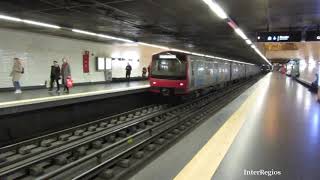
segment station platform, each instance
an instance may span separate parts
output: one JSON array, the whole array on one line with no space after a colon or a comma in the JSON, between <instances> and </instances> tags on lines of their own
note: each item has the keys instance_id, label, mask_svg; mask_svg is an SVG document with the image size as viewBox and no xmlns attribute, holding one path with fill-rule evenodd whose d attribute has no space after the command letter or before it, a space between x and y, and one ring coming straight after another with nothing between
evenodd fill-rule
<instances>
[{"instance_id":1,"label":"station platform","mask_svg":"<svg viewBox=\"0 0 320 180\"><path fill-rule=\"evenodd\" d=\"M161 179L192 180L196 179L207 180L211 179L218 180L245 180L282 179L299 180L320 179L320 174L318 170L320 159L320 133L319 129L320 105L317 101L317 97L300 84L288 77L277 72L268 74L213 116L184 137L178 142L151 162L129 179L131 180L150 179Z\"/></svg>"},{"instance_id":2,"label":"station platform","mask_svg":"<svg viewBox=\"0 0 320 180\"><path fill-rule=\"evenodd\" d=\"M64 105L72 103L76 103L85 101L89 101L102 98L114 97L118 96L125 95L147 91L149 87L148 81L133 81L129 82L121 82L102 84L89 85L85 85L77 86L71 89L69 94L68 94L62 92L58 93L56 91L48 92L48 89L24 90L22 94L15 94L12 92L0 92L0 115L16 113L32 110Z\"/></svg>"}]
</instances>

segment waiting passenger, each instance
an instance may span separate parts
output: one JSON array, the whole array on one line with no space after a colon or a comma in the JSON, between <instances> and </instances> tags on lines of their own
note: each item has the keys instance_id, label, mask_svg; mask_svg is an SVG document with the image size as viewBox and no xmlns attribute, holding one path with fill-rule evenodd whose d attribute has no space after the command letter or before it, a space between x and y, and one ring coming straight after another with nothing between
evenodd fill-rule
<instances>
[{"instance_id":1,"label":"waiting passenger","mask_svg":"<svg viewBox=\"0 0 320 180\"><path fill-rule=\"evenodd\" d=\"M56 82L57 88L57 92L61 91L60 90L60 86L59 82L60 76L60 67L57 61L53 61L53 65L51 67L50 82L50 86L49 91L52 91L53 90L53 86L54 82Z\"/></svg>"},{"instance_id":2,"label":"waiting passenger","mask_svg":"<svg viewBox=\"0 0 320 180\"><path fill-rule=\"evenodd\" d=\"M145 78L148 76L146 75L147 73L147 68L145 67L143 67L142 72L142 77Z\"/></svg>"},{"instance_id":3,"label":"waiting passenger","mask_svg":"<svg viewBox=\"0 0 320 180\"><path fill-rule=\"evenodd\" d=\"M63 58L62 62L63 60L63 63L61 69L62 82L64 86L64 90L62 91L69 93L69 87L67 85L67 79L70 79L71 77L71 69L69 63L68 64L67 59Z\"/></svg>"},{"instance_id":4,"label":"waiting passenger","mask_svg":"<svg viewBox=\"0 0 320 180\"><path fill-rule=\"evenodd\" d=\"M24 72L24 66L23 68L22 63L20 59L18 58L14 58L14 64L12 68L12 70L10 74L10 75L12 78L13 85L15 89L15 93L18 94L22 93L21 89L20 82L21 77Z\"/></svg>"},{"instance_id":5,"label":"waiting passenger","mask_svg":"<svg viewBox=\"0 0 320 180\"><path fill-rule=\"evenodd\" d=\"M132 69L131 65L128 63L125 69L126 71L126 78L129 82L130 78L130 77Z\"/></svg>"}]
</instances>

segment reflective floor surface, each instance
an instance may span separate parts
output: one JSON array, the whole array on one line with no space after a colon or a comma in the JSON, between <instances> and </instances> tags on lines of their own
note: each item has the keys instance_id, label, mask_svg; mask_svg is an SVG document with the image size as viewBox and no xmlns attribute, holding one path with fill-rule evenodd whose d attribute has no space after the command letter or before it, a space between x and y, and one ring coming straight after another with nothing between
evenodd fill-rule
<instances>
[{"instance_id":1,"label":"reflective floor surface","mask_svg":"<svg viewBox=\"0 0 320 180\"><path fill-rule=\"evenodd\" d=\"M320 126L319 122L320 114L320 105L315 94L313 94L305 87L290 78L276 72L267 75L267 79L264 90L260 97L260 101L257 101L250 112L246 116L246 121L214 175L211 179L220 180L248 180L275 179L306 180L315 180L320 179ZM269 171L280 171L282 175L276 176L243 175L245 170L261 170Z\"/></svg>"}]
</instances>

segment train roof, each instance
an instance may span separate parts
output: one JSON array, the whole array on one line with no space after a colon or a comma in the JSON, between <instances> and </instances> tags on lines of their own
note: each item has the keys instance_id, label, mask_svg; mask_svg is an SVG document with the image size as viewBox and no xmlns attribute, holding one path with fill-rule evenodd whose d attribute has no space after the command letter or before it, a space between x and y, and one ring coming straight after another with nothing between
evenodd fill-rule
<instances>
[{"instance_id":1,"label":"train roof","mask_svg":"<svg viewBox=\"0 0 320 180\"><path fill-rule=\"evenodd\" d=\"M154 55L170 53L170 54L181 55L188 55L193 56L204 57L212 59L216 59L224 61L232 62L234 63L245 64L254 66L258 66L257 65L249 63L239 61L235 60L229 59L213 56L206 55L202 54L194 53L179 51L170 50L168 51L163 51L159 53L154 54Z\"/></svg>"}]
</instances>

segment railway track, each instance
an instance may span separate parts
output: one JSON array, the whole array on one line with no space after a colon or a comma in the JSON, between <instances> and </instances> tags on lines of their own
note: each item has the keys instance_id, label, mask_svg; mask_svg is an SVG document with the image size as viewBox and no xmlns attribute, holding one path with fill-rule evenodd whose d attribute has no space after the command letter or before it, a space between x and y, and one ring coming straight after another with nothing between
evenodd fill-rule
<instances>
[{"instance_id":1,"label":"railway track","mask_svg":"<svg viewBox=\"0 0 320 180\"><path fill-rule=\"evenodd\" d=\"M121 126L131 124L129 123L144 117L151 116L158 113L162 110L166 109L166 105L151 105L149 106L136 109L123 113L101 119L88 123L77 126L52 133L39 137L28 140L11 145L0 148L0 169L5 169L11 167L12 164L17 163L45 152L56 149L62 148L71 144L75 144L79 143L84 140L83 137L87 137L86 140L98 134L102 134L107 133L116 129Z\"/></svg>"},{"instance_id":2,"label":"railway track","mask_svg":"<svg viewBox=\"0 0 320 180\"><path fill-rule=\"evenodd\" d=\"M152 106L143 108L138 111L129 112L103 119L65 130L54 133L0 149L1 157L5 158L0 165L0 179L98 179L121 179L129 172L154 154L173 142L183 134L224 106L250 85L253 82L246 82L229 87L228 89L217 93L210 94L190 102L185 103L174 107L162 106ZM15 155L4 156L10 152ZM32 149L25 154L26 149ZM16 155L21 155L13 158Z\"/></svg>"}]
</instances>

